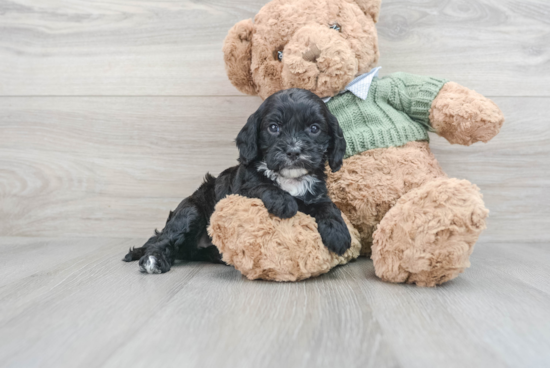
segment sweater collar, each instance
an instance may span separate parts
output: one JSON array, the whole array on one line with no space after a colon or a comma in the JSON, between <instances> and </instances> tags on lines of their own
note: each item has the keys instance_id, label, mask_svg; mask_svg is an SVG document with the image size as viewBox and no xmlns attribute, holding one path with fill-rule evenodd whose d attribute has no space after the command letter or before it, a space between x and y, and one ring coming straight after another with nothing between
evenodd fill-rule
<instances>
[{"instance_id":1,"label":"sweater collar","mask_svg":"<svg viewBox=\"0 0 550 368\"><path fill-rule=\"evenodd\" d=\"M367 98L370 87L374 78L378 76L379 71L382 67L378 67L373 69L369 72L361 75L357 77L351 82L341 91L337 94L341 94L349 91L359 98L363 100ZM330 101L332 97L327 97L322 100L326 103Z\"/></svg>"}]
</instances>

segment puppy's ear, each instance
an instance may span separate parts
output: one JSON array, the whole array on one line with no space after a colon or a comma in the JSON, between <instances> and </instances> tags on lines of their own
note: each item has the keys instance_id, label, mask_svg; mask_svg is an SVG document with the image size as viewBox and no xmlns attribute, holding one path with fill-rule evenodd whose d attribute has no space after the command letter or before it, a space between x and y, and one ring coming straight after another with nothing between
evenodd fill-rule
<instances>
[{"instance_id":1,"label":"puppy's ear","mask_svg":"<svg viewBox=\"0 0 550 368\"><path fill-rule=\"evenodd\" d=\"M246 124L239 133L236 139L236 144L239 151L239 162L244 165L248 165L259 156L258 147L257 142L259 138L258 134L259 126L261 122L261 115L259 111L257 111L249 117Z\"/></svg>"},{"instance_id":2,"label":"puppy's ear","mask_svg":"<svg viewBox=\"0 0 550 368\"><path fill-rule=\"evenodd\" d=\"M252 37L254 32L254 25L251 19L247 19L239 22L232 27L226 36L223 47L224 58L225 62L226 72L232 84L241 92L251 95L256 95L256 87L253 80L251 70Z\"/></svg>"},{"instance_id":3,"label":"puppy's ear","mask_svg":"<svg viewBox=\"0 0 550 368\"><path fill-rule=\"evenodd\" d=\"M351 0L351 2L355 2L367 16L369 16L373 19L375 23L378 21L380 10L381 4L381 0Z\"/></svg>"},{"instance_id":4,"label":"puppy's ear","mask_svg":"<svg viewBox=\"0 0 550 368\"><path fill-rule=\"evenodd\" d=\"M345 155L346 151L346 142L343 135L343 132L339 125L337 118L333 115L327 110L327 120L328 120L331 137L331 142L328 149L328 159L329 165L332 171L335 172L339 171L343 164L343 159Z\"/></svg>"}]
</instances>

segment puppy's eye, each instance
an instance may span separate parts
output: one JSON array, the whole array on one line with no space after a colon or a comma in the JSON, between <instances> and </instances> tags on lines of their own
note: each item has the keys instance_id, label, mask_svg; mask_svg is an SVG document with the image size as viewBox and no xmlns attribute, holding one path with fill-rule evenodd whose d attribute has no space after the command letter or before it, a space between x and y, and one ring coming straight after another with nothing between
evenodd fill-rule
<instances>
[{"instance_id":1,"label":"puppy's eye","mask_svg":"<svg viewBox=\"0 0 550 368\"><path fill-rule=\"evenodd\" d=\"M283 57L283 51L278 51L277 53L277 57L279 61L282 61Z\"/></svg>"},{"instance_id":2,"label":"puppy's eye","mask_svg":"<svg viewBox=\"0 0 550 368\"><path fill-rule=\"evenodd\" d=\"M318 125L314 124L310 126L310 132L315 135L319 133L320 131L320 127Z\"/></svg>"},{"instance_id":3,"label":"puppy's eye","mask_svg":"<svg viewBox=\"0 0 550 368\"><path fill-rule=\"evenodd\" d=\"M341 32L341 26L337 23L332 23L334 24L330 24L329 27L330 28L339 32Z\"/></svg>"},{"instance_id":4,"label":"puppy's eye","mask_svg":"<svg viewBox=\"0 0 550 368\"><path fill-rule=\"evenodd\" d=\"M280 127L276 124L270 124L268 128L269 132L275 134L279 133L280 129Z\"/></svg>"}]
</instances>

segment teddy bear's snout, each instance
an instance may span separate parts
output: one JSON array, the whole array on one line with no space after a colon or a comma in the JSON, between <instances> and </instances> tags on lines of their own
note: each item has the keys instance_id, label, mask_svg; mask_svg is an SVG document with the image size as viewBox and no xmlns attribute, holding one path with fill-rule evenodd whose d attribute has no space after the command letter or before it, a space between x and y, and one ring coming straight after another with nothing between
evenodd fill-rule
<instances>
[{"instance_id":1,"label":"teddy bear's snout","mask_svg":"<svg viewBox=\"0 0 550 368\"><path fill-rule=\"evenodd\" d=\"M358 71L358 60L350 45L349 41L342 37L341 33L329 27L316 24L304 26L295 33L284 49L284 57L280 60L283 64L282 73L283 88L301 88L310 90L321 97L333 96L346 86L356 75Z\"/></svg>"},{"instance_id":2,"label":"teddy bear's snout","mask_svg":"<svg viewBox=\"0 0 550 368\"><path fill-rule=\"evenodd\" d=\"M318 48L316 44L311 44L308 50L307 50L302 54L302 58L307 61L310 62L316 63L318 58L321 54L321 50Z\"/></svg>"}]
</instances>

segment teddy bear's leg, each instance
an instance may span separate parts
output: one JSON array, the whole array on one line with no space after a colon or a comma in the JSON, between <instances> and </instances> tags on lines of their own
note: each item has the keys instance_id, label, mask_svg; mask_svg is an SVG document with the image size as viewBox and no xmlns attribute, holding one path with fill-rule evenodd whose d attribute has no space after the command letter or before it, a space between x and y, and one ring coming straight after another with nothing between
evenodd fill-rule
<instances>
[{"instance_id":1,"label":"teddy bear's leg","mask_svg":"<svg viewBox=\"0 0 550 368\"><path fill-rule=\"evenodd\" d=\"M341 170L335 173L329 173L327 183L331 199L348 218L352 224L360 233L362 249L361 254L369 257L371 253L372 235L376 227L388 212L397 202L400 198L408 192L438 178L446 177L431 151L427 142L409 142L405 146L370 150L346 159Z\"/></svg>"},{"instance_id":2,"label":"teddy bear's leg","mask_svg":"<svg viewBox=\"0 0 550 368\"><path fill-rule=\"evenodd\" d=\"M432 287L455 278L469 266L469 257L480 234L485 228L485 220L489 212L485 207L478 187L465 180L439 178L411 191L403 196L397 203L384 217L373 235L372 257L377 276L386 281L398 283L415 283L419 286L427 286Z\"/></svg>"}]
</instances>

